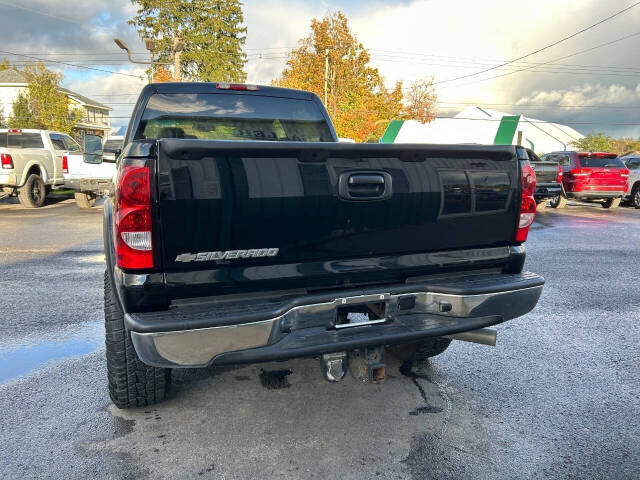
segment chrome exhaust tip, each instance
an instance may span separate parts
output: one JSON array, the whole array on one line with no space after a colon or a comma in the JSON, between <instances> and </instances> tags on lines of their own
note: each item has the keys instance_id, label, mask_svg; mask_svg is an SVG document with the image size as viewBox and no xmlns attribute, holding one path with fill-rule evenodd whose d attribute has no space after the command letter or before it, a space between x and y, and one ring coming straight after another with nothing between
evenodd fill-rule
<instances>
[{"instance_id":1,"label":"chrome exhaust tip","mask_svg":"<svg viewBox=\"0 0 640 480\"><path fill-rule=\"evenodd\" d=\"M482 328L480 329L474 330L443 336L446 338L491 346L496 346L497 338L497 330L488 328Z\"/></svg>"}]
</instances>

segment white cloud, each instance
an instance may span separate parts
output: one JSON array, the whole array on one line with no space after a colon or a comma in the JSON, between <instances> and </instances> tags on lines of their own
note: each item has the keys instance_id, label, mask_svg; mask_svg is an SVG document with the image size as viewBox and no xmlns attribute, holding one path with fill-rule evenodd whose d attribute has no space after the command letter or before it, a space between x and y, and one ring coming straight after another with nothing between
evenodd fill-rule
<instances>
[{"instance_id":1,"label":"white cloud","mask_svg":"<svg viewBox=\"0 0 640 480\"><path fill-rule=\"evenodd\" d=\"M249 60L246 68L249 83L268 83L282 72L286 55L309 30L311 20L336 10L345 11L355 35L372 54L372 62L391 85L397 80L410 81L433 75L437 82L479 71L543 46L612 14L623 6L595 0L497 0L490 2L429 0L365 1L246 0L243 9L248 32L246 47ZM610 70L560 66L535 69L492 80L483 79L514 69L510 66L456 82L438 84L438 93L444 109L463 109L462 102L516 104L523 106L504 105L496 108L561 122L579 118L585 122L640 121L633 118L633 110L568 109L558 108L526 110L525 103L608 104L640 104L637 97L638 81L633 72L623 77ZM17 52L78 52L78 57L58 57L76 61L89 58L98 51L125 62L125 56L113 43L113 36L121 37L135 52L145 50L133 27L125 23L136 11L130 0L115 0L107 3L94 0L83 2L82 8L69 8L66 0L35 0L20 3L23 9L0 5L0 29L3 33L3 50ZM640 6L575 38L524 60L528 62L543 62L633 33L640 22ZM98 72L65 69L68 87L99 100L110 99L113 104L135 97L100 97L107 93L140 88L136 80L110 75L98 79ZM637 37L559 62L563 64L629 67L637 56ZM106 65L101 68L126 72L137 71L125 63L121 65ZM74 23L31 12L26 9L71 19ZM640 128L630 126L625 132L640 136ZM124 106L115 106L114 116L123 116ZM618 132L615 126L593 127ZM535 70L553 70L557 73L540 73Z\"/></svg>"},{"instance_id":2,"label":"white cloud","mask_svg":"<svg viewBox=\"0 0 640 480\"><path fill-rule=\"evenodd\" d=\"M520 105L525 105L534 103L569 106L578 106L583 105L586 107L604 105L617 106L640 105L640 83L635 86L630 88L620 85L614 84L610 85L592 84L588 84L576 85L569 89L545 90L535 90L529 95L520 98L516 103Z\"/></svg>"}]
</instances>

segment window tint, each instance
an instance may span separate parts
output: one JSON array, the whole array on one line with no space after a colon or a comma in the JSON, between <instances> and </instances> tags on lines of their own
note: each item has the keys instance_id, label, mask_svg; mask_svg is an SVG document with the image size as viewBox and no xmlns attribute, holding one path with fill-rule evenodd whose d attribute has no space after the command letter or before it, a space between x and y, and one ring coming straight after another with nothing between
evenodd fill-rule
<instances>
[{"instance_id":1,"label":"window tint","mask_svg":"<svg viewBox=\"0 0 640 480\"><path fill-rule=\"evenodd\" d=\"M66 135L61 136L63 137L64 144L67 150L71 152L78 152L82 150L78 143L77 143L70 137Z\"/></svg>"},{"instance_id":2,"label":"window tint","mask_svg":"<svg viewBox=\"0 0 640 480\"><path fill-rule=\"evenodd\" d=\"M3 133L0 137L0 145L7 145L8 148L44 148L43 142L40 133L29 133L11 134Z\"/></svg>"},{"instance_id":3,"label":"window tint","mask_svg":"<svg viewBox=\"0 0 640 480\"><path fill-rule=\"evenodd\" d=\"M580 163L580 167L593 167L597 168L608 167L618 167L623 168L625 167L622 161L615 155L599 156L595 156L579 155Z\"/></svg>"},{"instance_id":4,"label":"window tint","mask_svg":"<svg viewBox=\"0 0 640 480\"><path fill-rule=\"evenodd\" d=\"M328 142L333 140L329 127L318 105L313 101L287 98L237 94L155 94L150 97L135 137L137 139L177 138L243 140L284 141L311 141Z\"/></svg>"},{"instance_id":5,"label":"window tint","mask_svg":"<svg viewBox=\"0 0 640 480\"><path fill-rule=\"evenodd\" d=\"M66 150L66 149L62 135L52 133L49 136L54 149L55 150Z\"/></svg>"},{"instance_id":6,"label":"window tint","mask_svg":"<svg viewBox=\"0 0 640 480\"><path fill-rule=\"evenodd\" d=\"M631 158L629 159L625 159L624 161L626 165L626 167L630 170L635 170L640 169L640 158Z\"/></svg>"},{"instance_id":7,"label":"window tint","mask_svg":"<svg viewBox=\"0 0 640 480\"><path fill-rule=\"evenodd\" d=\"M49 135L53 146L56 151L61 151L78 152L82 150L78 143L70 137L66 135L62 134L57 134L53 133Z\"/></svg>"},{"instance_id":8,"label":"window tint","mask_svg":"<svg viewBox=\"0 0 640 480\"><path fill-rule=\"evenodd\" d=\"M549 156L549 160L558 162L561 166L570 166L571 163L569 155L563 155L555 154Z\"/></svg>"}]
</instances>

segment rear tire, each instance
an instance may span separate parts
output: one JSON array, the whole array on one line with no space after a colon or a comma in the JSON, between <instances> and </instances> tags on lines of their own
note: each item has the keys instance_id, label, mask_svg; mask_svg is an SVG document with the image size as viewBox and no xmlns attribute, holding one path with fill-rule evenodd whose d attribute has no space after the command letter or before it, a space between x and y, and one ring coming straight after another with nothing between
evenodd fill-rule
<instances>
[{"instance_id":1,"label":"rear tire","mask_svg":"<svg viewBox=\"0 0 640 480\"><path fill-rule=\"evenodd\" d=\"M18 198L23 207L28 208L38 208L43 206L46 196L46 188L44 182L40 176L36 174L30 174L24 185L18 190Z\"/></svg>"},{"instance_id":2,"label":"rear tire","mask_svg":"<svg viewBox=\"0 0 640 480\"><path fill-rule=\"evenodd\" d=\"M107 373L110 397L113 402L118 408L122 409L146 406L161 402L166 398L169 392L171 381L171 370L149 366L143 363L137 355L130 337L130 333L124 327L124 316L112 289L108 274L105 270L104 282L105 341L106 347Z\"/></svg>"},{"instance_id":3,"label":"rear tire","mask_svg":"<svg viewBox=\"0 0 640 480\"><path fill-rule=\"evenodd\" d=\"M95 204L96 200L96 196L90 193L79 192L75 192L74 195L75 201L78 207L82 209L88 209L92 208Z\"/></svg>"},{"instance_id":4,"label":"rear tire","mask_svg":"<svg viewBox=\"0 0 640 480\"><path fill-rule=\"evenodd\" d=\"M619 198L610 198L602 202L602 206L607 209L613 209L618 208L621 202L621 198L617 197Z\"/></svg>"},{"instance_id":5,"label":"rear tire","mask_svg":"<svg viewBox=\"0 0 640 480\"><path fill-rule=\"evenodd\" d=\"M639 209L640 209L640 184L636 184L633 189L632 191L631 200L631 204L634 208Z\"/></svg>"},{"instance_id":6,"label":"rear tire","mask_svg":"<svg viewBox=\"0 0 640 480\"><path fill-rule=\"evenodd\" d=\"M560 194L552 198L549 204L552 208L565 208L567 204L567 199L564 195Z\"/></svg>"}]
</instances>

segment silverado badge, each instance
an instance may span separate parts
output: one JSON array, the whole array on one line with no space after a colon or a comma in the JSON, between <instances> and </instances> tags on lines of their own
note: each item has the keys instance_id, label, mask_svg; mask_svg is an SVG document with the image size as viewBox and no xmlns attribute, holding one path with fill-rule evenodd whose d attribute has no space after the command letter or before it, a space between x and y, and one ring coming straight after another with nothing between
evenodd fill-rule
<instances>
[{"instance_id":1,"label":"silverado badge","mask_svg":"<svg viewBox=\"0 0 640 480\"><path fill-rule=\"evenodd\" d=\"M278 253L280 248L265 248L261 249L233 250L224 251L200 252L195 254L189 253L184 253L177 256L175 260L177 262L182 262L186 263L191 262L214 261L250 258L275 257Z\"/></svg>"}]
</instances>

